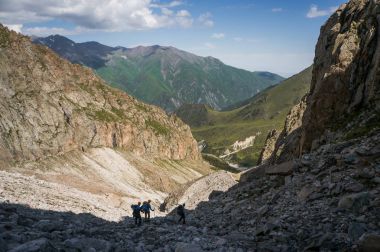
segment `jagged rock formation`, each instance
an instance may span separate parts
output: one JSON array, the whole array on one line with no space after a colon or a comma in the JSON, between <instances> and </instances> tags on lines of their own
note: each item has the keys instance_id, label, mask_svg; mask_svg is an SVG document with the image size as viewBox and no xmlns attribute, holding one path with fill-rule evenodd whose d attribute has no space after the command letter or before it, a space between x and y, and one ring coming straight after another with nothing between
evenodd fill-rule
<instances>
[{"instance_id":1,"label":"jagged rock formation","mask_svg":"<svg viewBox=\"0 0 380 252\"><path fill-rule=\"evenodd\" d=\"M274 151L276 142L279 136L279 132L278 131L274 129L269 132L265 141L264 147L263 148L260 154L257 165L261 165L267 163L268 160Z\"/></svg>"},{"instance_id":2,"label":"jagged rock formation","mask_svg":"<svg viewBox=\"0 0 380 252\"><path fill-rule=\"evenodd\" d=\"M285 127L277 142L276 147L271 158L271 163L279 163L299 156L303 152L307 152L323 144L364 135L380 125L380 110L379 106L380 94L379 88L380 78L379 64L380 60L380 30L378 17L380 12L377 1L357 0L341 6L330 18L322 28L316 48L316 56L314 60L313 75L310 93L301 104L294 107L287 118Z\"/></svg>"},{"instance_id":3,"label":"jagged rock formation","mask_svg":"<svg viewBox=\"0 0 380 252\"><path fill-rule=\"evenodd\" d=\"M267 159L267 163L273 164L282 162L290 160L294 158L299 152L299 142L301 134L301 128L303 115L306 108L306 103L307 95L301 99L300 103L294 106L290 111L286 117L285 122L284 128L278 136L271 137L270 133L267 138L270 141L275 141L274 146L269 145L269 149L264 147L262 153L266 152L266 156L270 156Z\"/></svg>"},{"instance_id":4,"label":"jagged rock formation","mask_svg":"<svg viewBox=\"0 0 380 252\"><path fill-rule=\"evenodd\" d=\"M310 95L307 100L307 108L303 117L302 136L300 143L300 151L308 151L319 146L330 139L329 132L334 131L338 128L342 128L341 131L349 131L358 127L367 132L375 126L379 125L380 73L380 22L379 18L380 10L378 0L355 0L341 6L322 28L316 49Z\"/></svg>"},{"instance_id":5,"label":"jagged rock formation","mask_svg":"<svg viewBox=\"0 0 380 252\"><path fill-rule=\"evenodd\" d=\"M60 154L79 149L84 151L88 148L104 146L113 148L118 147L140 155L147 155L173 159L191 159L195 160L200 158L196 142L192 137L189 127L174 116L167 116L164 111L156 107L143 104L126 94L109 87L89 69L78 65L74 65L60 58L45 47L32 44L31 39L9 31L1 25L0 30L0 109L1 113L0 124L0 163L2 167L10 165L13 161L37 160L50 155Z\"/></svg>"}]
</instances>

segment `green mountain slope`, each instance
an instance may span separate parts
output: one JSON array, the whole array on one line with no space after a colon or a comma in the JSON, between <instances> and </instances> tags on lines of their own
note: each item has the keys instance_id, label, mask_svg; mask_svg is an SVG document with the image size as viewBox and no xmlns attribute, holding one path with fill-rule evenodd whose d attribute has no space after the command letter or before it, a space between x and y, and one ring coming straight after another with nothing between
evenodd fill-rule
<instances>
[{"instance_id":1,"label":"green mountain slope","mask_svg":"<svg viewBox=\"0 0 380 252\"><path fill-rule=\"evenodd\" d=\"M130 48L116 47L108 47L95 42L77 43L58 35L35 39L34 42L48 46L61 56L72 62L82 64L94 68L100 76L113 86L123 90L147 103L158 105L168 111L173 111L179 108L183 103L200 104L206 104L218 110L249 98L268 87L284 79L280 76L267 72L252 72L236 68L223 64L220 60L210 57L201 57L172 47L154 46Z\"/></svg>"},{"instance_id":2,"label":"green mountain slope","mask_svg":"<svg viewBox=\"0 0 380 252\"><path fill-rule=\"evenodd\" d=\"M207 104L215 109L219 109L245 99L268 87L281 81L281 77L270 73L256 72L250 72L225 65L220 61L214 58L209 57L203 58L184 52L172 47L165 47L156 46L152 47L143 47L131 49L124 52L119 51L113 53L106 65L96 70L100 76L116 87L120 88L133 95L149 103L157 105L169 111L174 110L184 103L190 103L194 104L201 103Z\"/></svg>"},{"instance_id":3,"label":"green mountain slope","mask_svg":"<svg viewBox=\"0 0 380 252\"><path fill-rule=\"evenodd\" d=\"M291 107L298 103L303 96L309 91L312 71L312 66L293 76L277 85L267 89L255 96L245 101L230 107L230 110L222 111L216 111L207 106L197 105L184 105L176 113L183 121L191 126L193 134L198 141L205 140L208 145L204 152L214 154L220 156L236 141L241 141L251 136L256 136L253 146L247 148L229 156L232 162L236 162L241 165L250 166L254 165L264 144L265 139L269 130L276 129L281 130L284 124L285 118Z\"/></svg>"}]
</instances>

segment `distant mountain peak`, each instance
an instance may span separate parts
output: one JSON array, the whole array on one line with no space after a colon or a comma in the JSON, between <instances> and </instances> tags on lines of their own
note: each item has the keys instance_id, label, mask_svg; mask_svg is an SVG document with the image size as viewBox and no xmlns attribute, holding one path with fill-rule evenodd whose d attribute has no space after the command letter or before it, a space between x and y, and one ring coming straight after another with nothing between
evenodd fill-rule
<instances>
[{"instance_id":1,"label":"distant mountain peak","mask_svg":"<svg viewBox=\"0 0 380 252\"><path fill-rule=\"evenodd\" d=\"M203 57L169 46L154 45L150 46L139 46L131 48L105 46L97 42L76 43L62 36L50 37L36 39L35 42L49 47L63 57L74 63L83 64L96 70L99 75L114 86L121 89L146 102L157 105L170 112L175 110L185 103L204 103L215 109L219 109L251 97L260 91L283 80L281 76L267 72L251 72L226 65L221 61L211 56Z\"/></svg>"}]
</instances>

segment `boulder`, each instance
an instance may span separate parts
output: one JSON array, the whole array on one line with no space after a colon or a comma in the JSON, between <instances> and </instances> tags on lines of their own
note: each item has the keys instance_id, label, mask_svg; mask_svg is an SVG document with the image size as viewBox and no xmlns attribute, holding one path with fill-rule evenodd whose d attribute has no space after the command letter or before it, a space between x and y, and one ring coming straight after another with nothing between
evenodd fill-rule
<instances>
[{"instance_id":1,"label":"boulder","mask_svg":"<svg viewBox=\"0 0 380 252\"><path fill-rule=\"evenodd\" d=\"M65 241L64 242L65 247L68 248L77 249L82 251L87 250L94 249L97 251L111 251L112 247L113 247L111 243L105 240L92 238L72 238Z\"/></svg>"},{"instance_id":2,"label":"boulder","mask_svg":"<svg viewBox=\"0 0 380 252\"><path fill-rule=\"evenodd\" d=\"M359 251L362 252L373 252L380 251L380 235L376 234L368 234L366 233L361 236L359 240Z\"/></svg>"},{"instance_id":3,"label":"boulder","mask_svg":"<svg viewBox=\"0 0 380 252\"><path fill-rule=\"evenodd\" d=\"M358 211L359 210L365 205L369 205L370 195L368 192L363 192L361 193L352 194L344 196L340 199L338 204L338 208L342 209Z\"/></svg>"},{"instance_id":4,"label":"boulder","mask_svg":"<svg viewBox=\"0 0 380 252\"><path fill-rule=\"evenodd\" d=\"M268 175L276 175L287 176L292 174L294 169L295 163L292 161L287 161L289 162L284 162L280 164L266 167L265 172Z\"/></svg>"},{"instance_id":5,"label":"boulder","mask_svg":"<svg viewBox=\"0 0 380 252\"><path fill-rule=\"evenodd\" d=\"M42 239L33 240L20 245L16 247L9 251L10 252L39 252L37 251L52 252L57 250L57 249L53 247L53 246L49 240L45 238L40 238Z\"/></svg>"}]
</instances>

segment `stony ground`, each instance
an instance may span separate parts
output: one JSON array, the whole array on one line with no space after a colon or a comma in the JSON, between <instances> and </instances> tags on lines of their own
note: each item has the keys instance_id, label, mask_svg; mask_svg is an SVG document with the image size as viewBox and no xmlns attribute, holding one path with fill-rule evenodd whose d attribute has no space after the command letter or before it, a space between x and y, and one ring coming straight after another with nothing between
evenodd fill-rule
<instances>
[{"instance_id":1,"label":"stony ground","mask_svg":"<svg viewBox=\"0 0 380 252\"><path fill-rule=\"evenodd\" d=\"M212 195L209 201L200 203L194 210L188 210L188 220L186 225L177 224L173 215L155 218L149 223L145 223L140 227L135 227L130 216L119 222L110 222L89 214L79 214L33 209L27 206L4 203L0 204L0 244L3 251L51 251L59 249L67 251L163 251L340 251L380 251L380 132L375 132L370 137L359 140L352 140L337 144L323 146L315 152L303 156L299 159L277 166L267 167L263 166L244 174L241 182L226 192Z\"/></svg>"}]
</instances>

